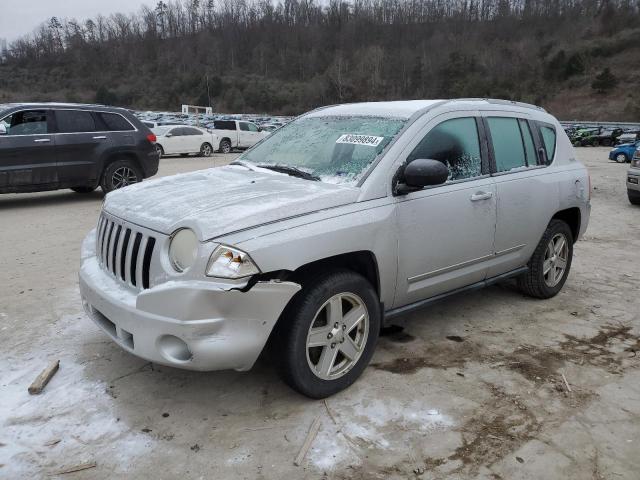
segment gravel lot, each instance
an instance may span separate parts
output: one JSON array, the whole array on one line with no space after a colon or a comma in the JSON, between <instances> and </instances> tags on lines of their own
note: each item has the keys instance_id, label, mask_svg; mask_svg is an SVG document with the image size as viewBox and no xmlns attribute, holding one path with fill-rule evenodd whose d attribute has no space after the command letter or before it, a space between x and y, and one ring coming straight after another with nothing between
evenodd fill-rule
<instances>
[{"instance_id":1,"label":"gravel lot","mask_svg":"<svg viewBox=\"0 0 640 480\"><path fill-rule=\"evenodd\" d=\"M130 478L296 478L617 479L637 480L640 469L640 273L634 260L640 250L640 208L628 204L624 182L627 166L606 161L607 148L581 148L577 154L589 167L594 188L591 221L585 239L577 244L572 271L562 293L545 302L524 297L508 283L453 298L403 318L381 338L372 365L353 387L324 402L304 399L281 384L266 359L260 360L251 372L188 372L149 364L122 351L83 315L78 293L77 272L81 239L96 224L102 193L79 195L68 191L0 196L0 368L0 478L44 477L76 465L95 466L63 478L106 479L126 475ZM161 162L160 175L222 165L233 157L219 155L206 159L165 158ZM60 358L60 370L40 396L28 396L27 387L49 361ZM313 420L319 415L323 426L301 468L292 463Z\"/></svg>"}]
</instances>

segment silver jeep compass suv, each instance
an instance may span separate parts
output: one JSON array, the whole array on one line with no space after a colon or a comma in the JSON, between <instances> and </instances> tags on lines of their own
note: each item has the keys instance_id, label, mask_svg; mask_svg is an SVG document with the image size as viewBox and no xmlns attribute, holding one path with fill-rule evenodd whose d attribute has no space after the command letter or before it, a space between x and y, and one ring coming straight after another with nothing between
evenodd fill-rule
<instances>
[{"instance_id":1,"label":"silver jeep compass suv","mask_svg":"<svg viewBox=\"0 0 640 480\"><path fill-rule=\"evenodd\" d=\"M574 243L587 228L590 209L590 179L558 121L539 107L506 101L470 99L408 101L338 105L311 111L273 133L227 166L145 182L108 194L97 225L83 243L80 285L83 303L90 317L125 350L156 363L194 370L249 369L268 344L286 383L309 397L322 398L344 389L356 380L370 360L384 321L455 293L514 277L525 294L544 299L558 294L570 271Z\"/></svg>"}]
</instances>

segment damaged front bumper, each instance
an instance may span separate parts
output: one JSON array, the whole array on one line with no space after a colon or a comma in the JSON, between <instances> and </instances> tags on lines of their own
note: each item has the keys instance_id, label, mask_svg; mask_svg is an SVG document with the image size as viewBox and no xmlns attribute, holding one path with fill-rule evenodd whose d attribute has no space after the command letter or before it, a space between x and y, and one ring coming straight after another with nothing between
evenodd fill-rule
<instances>
[{"instance_id":1,"label":"damaged front bumper","mask_svg":"<svg viewBox=\"0 0 640 480\"><path fill-rule=\"evenodd\" d=\"M138 291L122 284L112 275L101 268L95 255L95 251L91 252L92 240L88 239L83 246L83 257L79 277L82 302L86 312L93 321L124 349L151 362L186 369L202 371L232 369L242 371L250 369L263 349L276 322L289 301L301 287L294 282L270 281L259 282L244 291L239 290L238 285L221 281L172 281L146 290Z\"/></svg>"}]
</instances>

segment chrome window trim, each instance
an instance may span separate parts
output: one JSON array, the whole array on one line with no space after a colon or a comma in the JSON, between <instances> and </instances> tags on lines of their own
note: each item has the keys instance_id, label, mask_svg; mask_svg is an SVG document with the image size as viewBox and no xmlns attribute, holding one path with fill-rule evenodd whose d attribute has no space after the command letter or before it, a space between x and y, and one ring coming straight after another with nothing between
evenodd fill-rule
<instances>
[{"instance_id":1,"label":"chrome window trim","mask_svg":"<svg viewBox=\"0 0 640 480\"><path fill-rule=\"evenodd\" d=\"M61 132L38 134L10 135L2 135L0 138L9 137L43 136L44 135L69 135L86 134L109 133L122 133L139 132L136 126L120 113L101 110L86 110L74 108L62 108L49 107L45 108L27 108L13 111L1 119L0 122L8 117L17 113L34 110L41 110L49 112L55 112L56 110L71 111L76 111L94 113L102 113L120 115L127 123L133 127L133 130L115 130L99 131L99 130L88 132Z\"/></svg>"}]
</instances>

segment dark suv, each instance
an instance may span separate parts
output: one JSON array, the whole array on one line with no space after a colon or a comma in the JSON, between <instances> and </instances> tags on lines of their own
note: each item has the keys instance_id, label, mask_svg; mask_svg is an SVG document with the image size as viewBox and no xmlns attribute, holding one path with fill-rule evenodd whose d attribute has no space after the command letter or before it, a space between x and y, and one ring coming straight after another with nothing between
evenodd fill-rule
<instances>
[{"instance_id":1,"label":"dark suv","mask_svg":"<svg viewBox=\"0 0 640 480\"><path fill-rule=\"evenodd\" d=\"M0 193L31 192L69 188L80 193L89 193L100 186L105 193L140 181L157 173L159 160L155 147L155 135L133 115L124 109L92 105L36 103L0 105Z\"/></svg>"}]
</instances>

